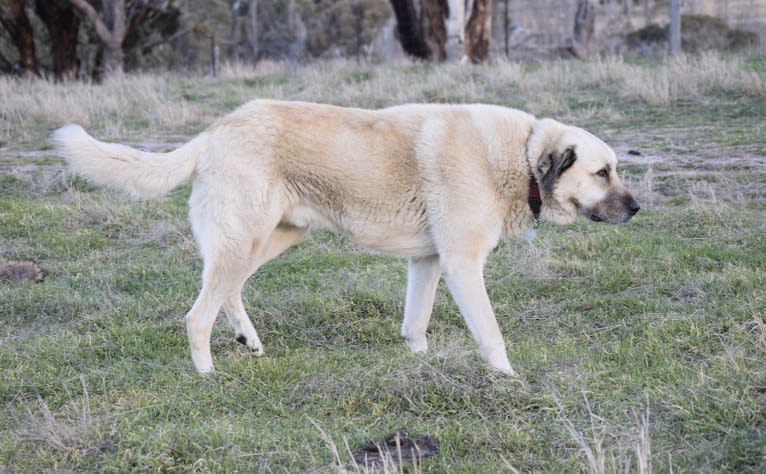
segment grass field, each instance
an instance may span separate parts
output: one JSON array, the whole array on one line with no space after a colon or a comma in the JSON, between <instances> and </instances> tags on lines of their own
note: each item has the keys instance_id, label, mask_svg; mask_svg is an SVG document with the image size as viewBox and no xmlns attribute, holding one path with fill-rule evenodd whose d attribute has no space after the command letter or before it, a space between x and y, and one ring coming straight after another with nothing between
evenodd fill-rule
<instances>
[{"instance_id":1,"label":"grass field","mask_svg":"<svg viewBox=\"0 0 766 474\"><path fill-rule=\"evenodd\" d=\"M609 59L524 65L503 63L478 67L411 65L371 67L340 63L298 68L273 63L254 70L230 67L218 78L172 75L131 76L99 86L0 80L0 257L7 260L34 259L50 274L42 284L0 284L0 472L365 472L350 453L404 426L414 436L428 434L440 441L440 453L414 464L388 463L389 472L680 472L766 472L766 55L744 56L685 56L666 61ZM189 185L156 202L135 202L67 174L46 139L51 128L76 120L98 137L156 150L171 149L235 106L255 97L301 99L370 108L407 102L485 102L517 107L588 128L614 146L622 160L621 173L644 207L628 225L608 226L580 220L569 226L543 225L532 243L509 238L492 254L486 269L487 286L521 381L494 375L476 356L474 344L444 286L440 287L429 334L431 350L426 356L411 356L399 336L406 272L404 260L364 252L342 238L316 231L250 279L244 299L268 354L258 359L246 355L221 319L212 336L216 373L202 377L192 369L183 320L199 289L200 263L186 218Z\"/></svg>"}]
</instances>

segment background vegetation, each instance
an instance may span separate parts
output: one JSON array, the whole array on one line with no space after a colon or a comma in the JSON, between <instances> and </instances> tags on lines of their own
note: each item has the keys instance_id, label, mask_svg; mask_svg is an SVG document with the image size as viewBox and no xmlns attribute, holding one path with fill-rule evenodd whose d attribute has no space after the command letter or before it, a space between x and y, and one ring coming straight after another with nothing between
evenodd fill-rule
<instances>
[{"instance_id":1,"label":"background vegetation","mask_svg":"<svg viewBox=\"0 0 766 474\"><path fill-rule=\"evenodd\" d=\"M307 472L365 471L348 454L402 426L414 436L428 433L442 442L438 455L400 469L413 472L764 472L766 457L766 57L705 55L651 61L608 58L585 62L495 63L469 68L454 65L408 64L373 68L340 61L305 67L279 63L225 67L218 78L167 74L125 76L98 86L0 78L0 254L7 259L32 258L51 273L43 284L0 284L0 472L94 471ZM487 102L522 108L586 127L614 146L622 160L620 171L644 207L628 226L608 226L582 221L563 227L544 225L532 244L509 238L492 255L486 269L487 284L520 381L496 376L479 361L461 318L444 288L440 288L430 330L431 352L419 358L408 353L398 334L405 286L404 261L361 251L345 240L317 231L251 278L244 298L268 352L261 360L245 355L222 320L212 336L217 373L200 377L192 368L182 318L199 289L200 265L186 218L188 185L157 202L135 202L67 174L46 140L51 128L78 121L98 137L155 150L170 150L234 107L254 97L299 99L373 108L403 102Z\"/></svg>"},{"instance_id":2,"label":"background vegetation","mask_svg":"<svg viewBox=\"0 0 766 474\"><path fill-rule=\"evenodd\" d=\"M670 0L227 0L6 0L0 4L0 74L44 76L58 81L76 79L99 82L109 72L161 70L207 72L215 75L218 65L223 62L253 64L264 60L306 63L318 60L344 58L366 63L393 63L407 55L426 61L479 63L492 58L523 59L590 57L601 54L664 55L668 50ZM680 9L684 52L729 51L758 47L766 31L766 0L684 0Z\"/></svg>"}]
</instances>

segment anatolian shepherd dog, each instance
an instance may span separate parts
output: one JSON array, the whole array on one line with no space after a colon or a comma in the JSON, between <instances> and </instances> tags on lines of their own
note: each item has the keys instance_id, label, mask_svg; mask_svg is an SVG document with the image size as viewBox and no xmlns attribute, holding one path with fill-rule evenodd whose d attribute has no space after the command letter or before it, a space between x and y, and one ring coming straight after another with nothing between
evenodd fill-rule
<instances>
[{"instance_id":1,"label":"anatolian shepherd dog","mask_svg":"<svg viewBox=\"0 0 766 474\"><path fill-rule=\"evenodd\" d=\"M478 345L481 357L497 371L515 376L482 279L485 259L504 234L522 234L535 226L537 218L563 225L582 215L596 222L625 223L641 208L617 177L615 152L587 131L549 119L538 119L522 111L491 105L403 105L375 111L307 103L255 100L220 119L191 141L170 153L152 153L96 140L75 124L55 130L52 139L73 170L94 181L148 199L160 197L187 180L193 180L189 215L204 265L201 292L185 318L193 361L199 373L213 371L210 342L212 328L222 306L238 340L254 355L263 355L264 348L240 298L244 282L262 265L282 253L312 226L339 232L365 247L409 258L402 336L413 353L427 350L426 332L440 275L444 279Z\"/></svg>"}]
</instances>

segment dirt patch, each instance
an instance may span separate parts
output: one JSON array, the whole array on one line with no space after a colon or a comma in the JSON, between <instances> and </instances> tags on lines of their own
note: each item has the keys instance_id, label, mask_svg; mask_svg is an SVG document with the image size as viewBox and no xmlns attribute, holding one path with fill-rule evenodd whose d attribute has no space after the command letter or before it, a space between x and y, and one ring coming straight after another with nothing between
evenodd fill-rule
<instances>
[{"instance_id":1,"label":"dirt patch","mask_svg":"<svg viewBox=\"0 0 766 474\"><path fill-rule=\"evenodd\" d=\"M33 283L40 283L44 281L47 272L39 267L34 261L28 260L18 261L0 262L0 281L16 283L32 282Z\"/></svg>"},{"instance_id":2,"label":"dirt patch","mask_svg":"<svg viewBox=\"0 0 766 474\"><path fill-rule=\"evenodd\" d=\"M766 157L759 156L747 153L741 153L713 158L709 157L704 158L696 156L676 156L649 154L634 155L624 154L618 154L619 163L646 166L658 164L667 165L667 171L662 174L675 175L696 176L713 173L738 173L749 172L766 173Z\"/></svg>"},{"instance_id":3,"label":"dirt patch","mask_svg":"<svg viewBox=\"0 0 766 474\"><path fill-rule=\"evenodd\" d=\"M437 439L429 435L422 435L412 439L406 430L402 428L385 436L382 440L371 440L362 448L353 453L354 461L360 466L370 467L377 466L399 466L404 463L416 463L424 458L436 455L440 450L440 444Z\"/></svg>"},{"instance_id":4,"label":"dirt patch","mask_svg":"<svg viewBox=\"0 0 766 474\"><path fill-rule=\"evenodd\" d=\"M626 153L624 154L618 154L618 162L623 163L638 165L650 165L658 163L665 163L669 161L667 156L640 153L639 155Z\"/></svg>"}]
</instances>

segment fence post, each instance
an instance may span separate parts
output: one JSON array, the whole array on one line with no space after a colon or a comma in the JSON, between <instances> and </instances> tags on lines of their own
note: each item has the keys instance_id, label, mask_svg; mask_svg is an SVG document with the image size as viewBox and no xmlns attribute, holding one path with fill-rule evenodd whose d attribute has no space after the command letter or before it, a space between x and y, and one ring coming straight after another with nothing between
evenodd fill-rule
<instances>
[{"instance_id":1,"label":"fence post","mask_svg":"<svg viewBox=\"0 0 766 474\"><path fill-rule=\"evenodd\" d=\"M681 25L680 4L680 0L670 0L670 22L669 45L669 53L672 55L678 54L681 50Z\"/></svg>"},{"instance_id":2,"label":"fence post","mask_svg":"<svg viewBox=\"0 0 766 474\"><path fill-rule=\"evenodd\" d=\"M213 77L217 77L219 57L220 55L220 49L217 43L216 44L215 34L212 34L209 39L210 39L210 75Z\"/></svg>"}]
</instances>

